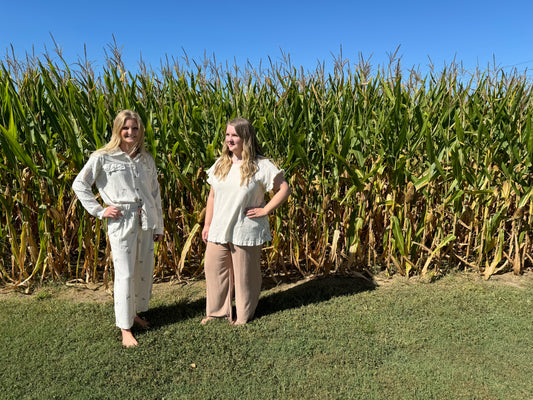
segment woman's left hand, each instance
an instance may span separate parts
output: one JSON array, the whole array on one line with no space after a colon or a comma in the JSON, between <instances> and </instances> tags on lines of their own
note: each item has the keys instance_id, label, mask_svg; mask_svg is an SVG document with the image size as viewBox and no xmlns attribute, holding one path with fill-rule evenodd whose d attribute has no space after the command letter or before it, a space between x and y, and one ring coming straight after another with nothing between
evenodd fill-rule
<instances>
[{"instance_id":1,"label":"woman's left hand","mask_svg":"<svg viewBox=\"0 0 533 400\"><path fill-rule=\"evenodd\" d=\"M256 218L263 217L268 215L268 212L263 208L246 208L245 211L246 216L250 218Z\"/></svg>"},{"instance_id":2,"label":"woman's left hand","mask_svg":"<svg viewBox=\"0 0 533 400\"><path fill-rule=\"evenodd\" d=\"M161 242L163 239L163 235L161 234L154 234L153 237L154 242Z\"/></svg>"}]
</instances>

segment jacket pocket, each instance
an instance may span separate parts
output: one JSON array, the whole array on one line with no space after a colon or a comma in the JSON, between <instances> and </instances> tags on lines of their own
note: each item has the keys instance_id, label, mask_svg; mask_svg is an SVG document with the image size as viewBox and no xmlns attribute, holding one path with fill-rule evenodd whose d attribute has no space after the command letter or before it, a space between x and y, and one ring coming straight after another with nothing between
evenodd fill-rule
<instances>
[{"instance_id":1,"label":"jacket pocket","mask_svg":"<svg viewBox=\"0 0 533 400\"><path fill-rule=\"evenodd\" d=\"M111 174L115 172L124 171L126 170L126 166L124 164L114 163L103 164L103 170L107 173Z\"/></svg>"}]
</instances>

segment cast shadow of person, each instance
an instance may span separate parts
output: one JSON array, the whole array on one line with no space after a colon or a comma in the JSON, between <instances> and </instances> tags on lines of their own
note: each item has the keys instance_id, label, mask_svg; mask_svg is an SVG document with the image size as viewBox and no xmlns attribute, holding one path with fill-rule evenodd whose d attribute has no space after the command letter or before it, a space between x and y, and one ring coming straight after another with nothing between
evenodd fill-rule
<instances>
[{"instance_id":1,"label":"cast shadow of person","mask_svg":"<svg viewBox=\"0 0 533 400\"><path fill-rule=\"evenodd\" d=\"M268 279L264 279L261 297L254 317L251 321L282 311L322 302L327 301L335 297L354 295L365 291L374 290L377 285L371 279L347 277L331 276L311 279L301 282L297 282L285 290L281 285L278 290L273 289ZM151 322L152 327L157 329L192 318L200 318L205 315L206 299L203 297L197 300L191 301L183 298L173 304L157 306L150 309L146 314L147 319Z\"/></svg>"},{"instance_id":2,"label":"cast shadow of person","mask_svg":"<svg viewBox=\"0 0 533 400\"><path fill-rule=\"evenodd\" d=\"M337 276L330 276L311 279L296 284L289 289L277 291L261 296L254 318L253 320L286 310L297 308L308 305L324 302L336 297L348 296L367 291L374 290L377 285L373 280L366 278L345 277Z\"/></svg>"},{"instance_id":3,"label":"cast shadow of person","mask_svg":"<svg viewBox=\"0 0 533 400\"><path fill-rule=\"evenodd\" d=\"M199 318L205 313L206 305L206 300L205 297L192 301L185 299L181 299L172 304L157 306L150 309L146 312L146 318L150 321L153 328L159 328L192 318Z\"/></svg>"}]
</instances>

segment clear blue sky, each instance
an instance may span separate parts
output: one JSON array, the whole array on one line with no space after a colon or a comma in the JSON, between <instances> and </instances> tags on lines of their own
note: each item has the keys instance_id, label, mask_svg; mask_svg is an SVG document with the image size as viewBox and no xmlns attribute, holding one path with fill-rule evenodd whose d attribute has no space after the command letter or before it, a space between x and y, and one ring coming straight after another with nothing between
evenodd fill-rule
<instances>
[{"instance_id":1,"label":"clear blue sky","mask_svg":"<svg viewBox=\"0 0 533 400\"><path fill-rule=\"evenodd\" d=\"M335 0L315 1L270 0L266 1L133 1L125 2L95 0L90 2L29 0L25 1L5 1L1 8L3 16L0 26L0 59L4 60L11 44L19 58L27 53L41 54L45 48L55 49L50 33L62 49L66 62L75 63L82 55L86 44L88 58L97 72L105 65L105 49L115 38L122 51L126 68L135 73L140 57L156 71L165 57L181 59L185 52L193 59L201 61L206 53L209 58L214 54L218 62L242 65L248 61L257 69L261 59L263 66L267 65L269 56L273 61L281 61L282 52L289 54L294 66L314 71L318 62L325 62L327 71L332 69L334 56L339 56L341 45L343 57L356 64L359 55L370 59L374 68L388 63L388 56L398 48L404 70L417 66L424 74L431 59L437 70L454 60L462 62L465 68L472 70L478 65L484 69L495 60L497 66L509 71L514 66L522 73L526 68L533 70L533 36L531 28L533 0L504 0L392 1L388 0L342 1Z\"/></svg>"}]
</instances>

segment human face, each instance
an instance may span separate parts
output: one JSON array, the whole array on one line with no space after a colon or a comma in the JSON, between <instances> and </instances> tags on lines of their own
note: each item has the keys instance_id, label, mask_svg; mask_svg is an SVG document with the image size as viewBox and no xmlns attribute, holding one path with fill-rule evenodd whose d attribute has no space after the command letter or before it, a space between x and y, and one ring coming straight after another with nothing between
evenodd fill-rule
<instances>
[{"instance_id":1,"label":"human face","mask_svg":"<svg viewBox=\"0 0 533 400\"><path fill-rule=\"evenodd\" d=\"M239 159L242 155L243 145L243 141L238 135L234 126L228 125L226 129L226 133L225 142L228 147L229 151Z\"/></svg>"},{"instance_id":2,"label":"human face","mask_svg":"<svg viewBox=\"0 0 533 400\"><path fill-rule=\"evenodd\" d=\"M124 124L120 131L121 139L121 146L120 146L123 151L127 151L133 149L137 145L138 139L138 135L139 129L136 120L132 119L127 119Z\"/></svg>"}]
</instances>

